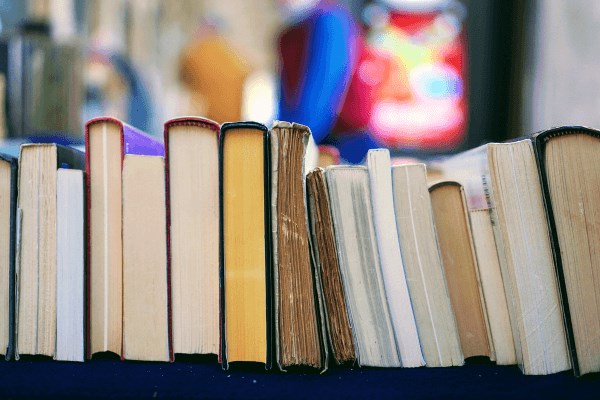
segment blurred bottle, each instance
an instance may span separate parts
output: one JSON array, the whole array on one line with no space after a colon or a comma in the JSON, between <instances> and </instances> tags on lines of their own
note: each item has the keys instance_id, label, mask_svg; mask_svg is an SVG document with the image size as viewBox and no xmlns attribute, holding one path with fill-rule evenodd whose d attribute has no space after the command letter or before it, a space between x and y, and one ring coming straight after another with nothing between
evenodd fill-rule
<instances>
[{"instance_id":1,"label":"blurred bottle","mask_svg":"<svg viewBox=\"0 0 600 400\"><path fill-rule=\"evenodd\" d=\"M80 112L83 98L83 57L81 47L76 43L67 41L57 42L51 36L51 26L47 17L50 10L41 2L32 2L27 19L15 30L11 32L3 31L0 37L0 73L4 78L4 112L7 137L54 136L58 135L73 138L82 137Z\"/></svg>"}]
</instances>

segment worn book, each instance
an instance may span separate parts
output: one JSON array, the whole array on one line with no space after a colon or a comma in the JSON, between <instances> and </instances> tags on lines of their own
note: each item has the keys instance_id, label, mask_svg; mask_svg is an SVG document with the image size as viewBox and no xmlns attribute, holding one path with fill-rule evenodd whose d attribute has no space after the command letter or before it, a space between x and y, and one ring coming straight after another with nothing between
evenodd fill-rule
<instances>
[{"instance_id":1,"label":"worn book","mask_svg":"<svg viewBox=\"0 0 600 400\"><path fill-rule=\"evenodd\" d=\"M167 204L167 250L170 274L173 351L177 354L219 354L219 256L220 252L219 231L219 144L220 126L214 121L193 117L185 117L166 121L164 128Z\"/></svg>"},{"instance_id":2,"label":"worn book","mask_svg":"<svg viewBox=\"0 0 600 400\"><path fill-rule=\"evenodd\" d=\"M463 366L464 358L461 349L459 336L445 278L434 225L433 213L426 180L425 166L420 164L392 166L392 173L395 215L406 276L424 358L428 367Z\"/></svg>"},{"instance_id":3,"label":"worn book","mask_svg":"<svg viewBox=\"0 0 600 400\"><path fill-rule=\"evenodd\" d=\"M449 293L457 324L463 354L465 358L476 356L484 356L493 359L493 354L487 312L481 287L479 270L473 243L473 239L463 186L458 183L445 181L435 184L429 188L436 230L444 271Z\"/></svg>"},{"instance_id":4,"label":"worn book","mask_svg":"<svg viewBox=\"0 0 600 400\"><path fill-rule=\"evenodd\" d=\"M373 221L368 169L362 166L332 166L325 169L330 201L331 211L342 279L347 297L350 322L353 332L358 363L362 366L387 367L400 367L401 363L387 301Z\"/></svg>"},{"instance_id":5,"label":"worn book","mask_svg":"<svg viewBox=\"0 0 600 400\"><path fill-rule=\"evenodd\" d=\"M316 271L322 286L324 305L325 325L327 334L329 351L333 360L337 365L350 364L356 361L356 354L348 312L348 300L343 286L338 255L336 248L330 204L323 168L316 168L307 175L306 179L308 203L310 232Z\"/></svg>"},{"instance_id":6,"label":"worn book","mask_svg":"<svg viewBox=\"0 0 600 400\"><path fill-rule=\"evenodd\" d=\"M59 244L57 240L57 177L59 168L83 169L85 164L84 153L73 148L52 144L27 144L21 146L19 161L18 184L18 207L20 215L20 236L18 246L18 256L16 294L17 301L16 330L16 358L23 354L34 355L54 356L56 351L57 285L57 248Z\"/></svg>"},{"instance_id":7,"label":"worn book","mask_svg":"<svg viewBox=\"0 0 600 400\"><path fill-rule=\"evenodd\" d=\"M4 355L6 360L10 360L14 354L15 326L15 258L17 222L16 218L17 200L17 174L18 164L16 158L0 153L0 297L0 352Z\"/></svg>"},{"instance_id":8,"label":"worn book","mask_svg":"<svg viewBox=\"0 0 600 400\"><path fill-rule=\"evenodd\" d=\"M87 239L86 270L87 282L86 286L87 298L87 358L98 352L111 352L117 355L122 355L123 332L122 328L123 290L122 193L122 172L124 156L128 154L164 156L164 147L160 141L114 118L103 117L91 120L86 124L85 138L86 154L86 196Z\"/></svg>"},{"instance_id":9,"label":"worn book","mask_svg":"<svg viewBox=\"0 0 600 400\"><path fill-rule=\"evenodd\" d=\"M271 369L273 358L273 324L271 248L270 158L269 131L264 125L252 121L222 124L220 145L221 157L220 179L221 185L221 266L220 277L221 299L221 344L220 359L225 369L233 362L256 362L264 364L267 369Z\"/></svg>"},{"instance_id":10,"label":"worn book","mask_svg":"<svg viewBox=\"0 0 600 400\"><path fill-rule=\"evenodd\" d=\"M275 326L275 348L277 363L281 370L285 370L289 367L304 366L327 369L327 352L324 339L324 322L322 318L322 295L320 277L313 272L307 214L304 170L307 147L311 134L309 128L300 124L276 121L270 131L271 157L271 217Z\"/></svg>"},{"instance_id":11,"label":"worn book","mask_svg":"<svg viewBox=\"0 0 600 400\"><path fill-rule=\"evenodd\" d=\"M387 149L368 150L367 161L374 225L388 306L390 311L390 317L394 328L395 338L403 367L419 367L425 364L423 357L413 310L411 303L400 246L398 231L395 221L395 215L393 197L390 154Z\"/></svg>"}]
</instances>

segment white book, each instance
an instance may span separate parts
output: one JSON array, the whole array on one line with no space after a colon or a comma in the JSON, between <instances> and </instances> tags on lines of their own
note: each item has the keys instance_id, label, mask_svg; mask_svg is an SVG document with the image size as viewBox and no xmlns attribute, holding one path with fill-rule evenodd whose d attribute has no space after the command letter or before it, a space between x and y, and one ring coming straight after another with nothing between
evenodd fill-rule
<instances>
[{"instance_id":1,"label":"white book","mask_svg":"<svg viewBox=\"0 0 600 400\"><path fill-rule=\"evenodd\" d=\"M348 301L349 317L354 336L359 366L400 367L401 363L395 340L381 272L373 222L367 169L362 166L332 166L325 169L325 173L331 202L330 203L342 279Z\"/></svg>"},{"instance_id":2,"label":"white book","mask_svg":"<svg viewBox=\"0 0 600 400\"><path fill-rule=\"evenodd\" d=\"M58 169L57 174L57 281L56 289L57 307L57 324L56 349L55 360L84 362L84 245L85 241L84 230L84 206L83 171L75 169Z\"/></svg>"},{"instance_id":3,"label":"white book","mask_svg":"<svg viewBox=\"0 0 600 400\"><path fill-rule=\"evenodd\" d=\"M390 156L388 149L377 149L368 151L367 161L373 213L373 219L385 289L391 320L394 328L395 338L400 354L401 362L403 367L419 367L425 364L423 357L405 274L394 210Z\"/></svg>"}]
</instances>

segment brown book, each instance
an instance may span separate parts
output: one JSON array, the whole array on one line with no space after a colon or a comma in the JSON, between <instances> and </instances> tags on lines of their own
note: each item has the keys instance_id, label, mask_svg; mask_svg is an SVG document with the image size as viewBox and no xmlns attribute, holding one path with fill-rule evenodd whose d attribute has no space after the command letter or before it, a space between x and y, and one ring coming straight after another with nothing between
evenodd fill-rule
<instances>
[{"instance_id":1,"label":"brown book","mask_svg":"<svg viewBox=\"0 0 600 400\"><path fill-rule=\"evenodd\" d=\"M429 190L440 251L450 298L456 319L462 351L465 358L476 356L491 356L491 349L487 317L481 288L477 262L473 245L472 235L463 187L458 183L445 181L431 186Z\"/></svg>"},{"instance_id":2,"label":"brown book","mask_svg":"<svg viewBox=\"0 0 600 400\"><path fill-rule=\"evenodd\" d=\"M310 136L310 130L303 125L284 122L275 122L270 133L271 155L271 201L274 299L276 352L279 367L283 370L291 366L308 366L318 368L326 367L326 354L323 344L319 286L320 282L316 282L312 271L304 179L304 164L307 144Z\"/></svg>"},{"instance_id":3,"label":"brown book","mask_svg":"<svg viewBox=\"0 0 600 400\"><path fill-rule=\"evenodd\" d=\"M268 130L264 125L252 122L225 123L221 128L221 183L222 187L221 206L222 251L221 258L221 309L222 327L221 358L224 368L228 368L228 363L241 361L265 363L267 368L271 367L272 314L271 303L272 294L270 258L270 203Z\"/></svg>"},{"instance_id":4,"label":"brown book","mask_svg":"<svg viewBox=\"0 0 600 400\"><path fill-rule=\"evenodd\" d=\"M123 195L123 359L153 361L169 361L171 356L169 344L167 263L166 254L166 223L164 158L160 156L130 155L124 156L122 181Z\"/></svg>"},{"instance_id":5,"label":"brown book","mask_svg":"<svg viewBox=\"0 0 600 400\"><path fill-rule=\"evenodd\" d=\"M322 284L323 291L325 318L328 338L331 353L336 364L352 363L357 359L348 314L346 297L340 273L340 268L336 246L328 194L324 173L321 168L316 168L307 175L306 179L310 227L316 270Z\"/></svg>"}]
</instances>

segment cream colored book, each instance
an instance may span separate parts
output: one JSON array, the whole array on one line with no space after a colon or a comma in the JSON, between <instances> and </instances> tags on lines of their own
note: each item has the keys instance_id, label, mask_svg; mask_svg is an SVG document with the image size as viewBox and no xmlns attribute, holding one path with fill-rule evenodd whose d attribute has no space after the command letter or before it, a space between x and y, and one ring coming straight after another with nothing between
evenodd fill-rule
<instances>
[{"instance_id":1,"label":"cream colored book","mask_svg":"<svg viewBox=\"0 0 600 400\"><path fill-rule=\"evenodd\" d=\"M393 166L392 171L395 215L405 270L423 354L427 367L459 366L465 362L461 349L458 331L444 275L435 229L431 204L427 186L425 168L423 164Z\"/></svg>"}]
</instances>

